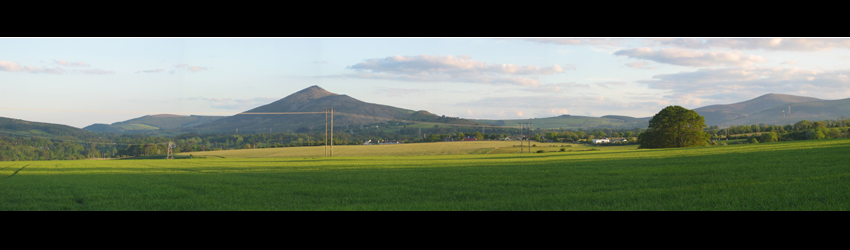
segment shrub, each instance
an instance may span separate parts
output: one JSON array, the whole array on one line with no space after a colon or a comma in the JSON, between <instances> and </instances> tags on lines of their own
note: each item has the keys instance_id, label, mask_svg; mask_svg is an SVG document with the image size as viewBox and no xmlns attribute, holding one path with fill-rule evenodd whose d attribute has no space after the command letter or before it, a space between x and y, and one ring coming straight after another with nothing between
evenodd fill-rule
<instances>
[{"instance_id":1,"label":"shrub","mask_svg":"<svg viewBox=\"0 0 850 250\"><path fill-rule=\"evenodd\" d=\"M560 148L559 152L560 150L560 152L564 152L567 150L564 148Z\"/></svg>"},{"instance_id":2,"label":"shrub","mask_svg":"<svg viewBox=\"0 0 850 250\"><path fill-rule=\"evenodd\" d=\"M538 150L537 153L544 153L544 150Z\"/></svg>"}]
</instances>

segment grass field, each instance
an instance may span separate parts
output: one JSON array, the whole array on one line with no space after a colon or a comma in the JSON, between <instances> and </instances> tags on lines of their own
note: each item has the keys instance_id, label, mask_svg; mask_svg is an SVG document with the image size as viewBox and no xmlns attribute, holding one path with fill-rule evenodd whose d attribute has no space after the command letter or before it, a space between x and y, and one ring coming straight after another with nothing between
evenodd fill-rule
<instances>
[{"instance_id":1,"label":"grass field","mask_svg":"<svg viewBox=\"0 0 850 250\"><path fill-rule=\"evenodd\" d=\"M520 141L457 141L453 142L412 143L404 144L374 145L334 145L333 152L334 157L345 156L411 156L434 155L456 155L502 153L520 153ZM322 157L326 154L324 146L295 147L252 149L213 151L182 153L176 155L191 155L195 157L220 158L272 158L295 157ZM586 146L579 144L555 143L531 143L538 146L532 148L534 153L538 150L557 151L559 148L549 146L571 145L577 149ZM636 147L629 148L634 150Z\"/></svg>"},{"instance_id":2,"label":"grass field","mask_svg":"<svg viewBox=\"0 0 850 250\"><path fill-rule=\"evenodd\" d=\"M188 159L184 160L135 160L0 162L0 210L375 210L843 210L850 210L850 155L850 139L827 139L822 140L733 145L696 148L638 150L625 147L588 147L602 150L533 154L479 154L457 155L333 157Z\"/></svg>"}]
</instances>

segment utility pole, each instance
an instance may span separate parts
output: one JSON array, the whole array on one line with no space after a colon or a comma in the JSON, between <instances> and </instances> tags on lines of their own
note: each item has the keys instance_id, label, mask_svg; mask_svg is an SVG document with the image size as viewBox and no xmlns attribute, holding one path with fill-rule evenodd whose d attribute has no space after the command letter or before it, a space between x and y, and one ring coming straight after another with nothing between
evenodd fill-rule
<instances>
[{"instance_id":1,"label":"utility pole","mask_svg":"<svg viewBox=\"0 0 850 250\"><path fill-rule=\"evenodd\" d=\"M166 159L174 159L173 153L173 149L172 149L174 144L172 143L174 142L169 142L168 145L167 150L167 154Z\"/></svg>"},{"instance_id":2,"label":"utility pole","mask_svg":"<svg viewBox=\"0 0 850 250\"><path fill-rule=\"evenodd\" d=\"M334 108L331 108L331 115L330 140L330 157L333 157L333 143L334 145L333 138L333 131L334 123L333 125L334 112Z\"/></svg>"},{"instance_id":3,"label":"utility pole","mask_svg":"<svg viewBox=\"0 0 850 250\"><path fill-rule=\"evenodd\" d=\"M329 156L328 155L328 116L327 109L322 110L324 111L326 120L325 125L325 136L324 141L325 157Z\"/></svg>"}]
</instances>

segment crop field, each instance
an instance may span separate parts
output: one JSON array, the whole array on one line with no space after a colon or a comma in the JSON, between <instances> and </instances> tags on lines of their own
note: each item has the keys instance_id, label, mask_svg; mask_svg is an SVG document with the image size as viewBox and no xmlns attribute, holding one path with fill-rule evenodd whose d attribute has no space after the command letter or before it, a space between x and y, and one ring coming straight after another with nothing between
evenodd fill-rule
<instances>
[{"instance_id":1,"label":"crop field","mask_svg":"<svg viewBox=\"0 0 850 250\"><path fill-rule=\"evenodd\" d=\"M334 157L345 156L411 156L434 155L455 155L501 153L520 153L520 141L455 141L449 142L415 143L379 145L334 145L333 152ZM297 157L323 157L325 153L324 146L309 146L307 147L294 147L251 149L181 153L177 155L191 155L195 157L220 158L274 158ZM534 153L538 150L557 151L558 148L548 146L572 145L572 147L585 147L579 144L553 143L531 143L538 146L532 148Z\"/></svg>"},{"instance_id":2,"label":"crop field","mask_svg":"<svg viewBox=\"0 0 850 250\"><path fill-rule=\"evenodd\" d=\"M597 151L553 152L530 154L488 154L401 156L362 156L270 158L223 158L160 160L98 160L21 162L0 162L0 211L21 210L843 210L850 210L850 138L719 146L695 148L637 150L629 147L587 147L581 149L601 149Z\"/></svg>"}]
</instances>

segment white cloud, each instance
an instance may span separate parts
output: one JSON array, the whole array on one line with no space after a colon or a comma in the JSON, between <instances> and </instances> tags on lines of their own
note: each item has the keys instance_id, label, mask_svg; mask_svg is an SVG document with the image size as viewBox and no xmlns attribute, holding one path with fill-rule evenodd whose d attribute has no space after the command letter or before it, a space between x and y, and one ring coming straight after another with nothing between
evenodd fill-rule
<instances>
[{"instance_id":1,"label":"white cloud","mask_svg":"<svg viewBox=\"0 0 850 250\"><path fill-rule=\"evenodd\" d=\"M21 71L22 69L20 65L16 63L9 61L0 61L0 70L11 72Z\"/></svg>"},{"instance_id":2,"label":"white cloud","mask_svg":"<svg viewBox=\"0 0 850 250\"><path fill-rule=\"evenodd\" d=\"M627 83L623 82L596 82L595 85L608 89L621 87L625 85Z\"/></svg>"},{"instance_id":3,"label":"white cloud","mask_svg":"<svg viewBox=\"0 0 850 250\"><path fill-rule=\"evenodd\" d=\"M599 38L525 38L521 40L523 40L541 43L548 43L562 45L598 45L617 46L627 41L625 39Z\"/></svg>"},{"instance_id":4,"label":"white cloud","mask_svg":"<svg viewBox=\"0 0 850 250\"><path fill-rule=\"evenodd\" d=\"M176 67L174 68L181 69L186 69L193 73L209 69L207 67L197 66L191 66L187 64L179 64L174 66ZM171 73L173 74L174 72L172 69Z\"/></svg>"},{"instance_id":5,"label":"white cloud","mask_svg":"<svg viewBox=\"0 0 850 250\"><path fill-rule=\"evenodd\" d=\"M150 70L146 70L135 72L138 73L159 73L164 71L164 69L159 68L161 69Z\"/></svg>"},{"instance_id":6,"label":"white cloud","mask_svg":"<svg viewBox=\"0 0 850 250\"><path fill-rule=\"evenodd\" d=\"M188 70L192 72L195 72L203 70L207 70L207 68L205 67L195 66L192 66L188 67Z\"/></svg>"},{"instance_id":7,"label":"white cloud","mask_svg":"<svg viewBox=\"0 0 850 250\"><path fill-rule=\"evenodd\" d=\"M770 93L800 95L806 95L821 98L831 99L848 98L844 93L849 80L850 70L826 70L822 71L775 67L770 68L758 67L738 67L734 68L706 68L691 72L655 75L652 80L638 81L651 88L656 89L671 90L672 94L664 97L683 103L699 105L736 102Z\"/></svg>"},{"instance_id":8,"label":"white cloud","mask_svg":"<svg viewBox=\"0 0 850 250\"><path fill-rule=\"evenodd\" d=\"M77 66L86 67L91 66L87 63L83 62L70 62L62 60L54 60L54 62L61 65L66 66L76 67Z\"/></svg>"},{"instance_id":9,"label":"white cloud","mask_svg":"<svg viewBox=\"0 0 850 250\"><path fill-rule=\"evenodd\" d=\"M29 66L22 66L16 63L9 61L0 61L0 70L10 72L25 72L34 73L57 74L62 74L66 71L60 67L52 68L41 68Z\"/></svg>"},{"instance_id":10,"label":"white cloud","mask_svg":"<svg viewBox=\"0 0 850 250\"><path fill-rule=\"evenodd\" d=\"M842 38L660 38L656 39L652 39L647 42L650 45L671 46L694 49L723 48L741 50L774 50L797 51L819 51L837 49L846 49L850 48L850 39Z\"/></svg>"},{"instance_id":11,"label":"white cloud","mask_svg":"<svg viewBox=\"0 0 850 250\"><path fill-rule=\"evenodd\" d=\"M615 52L614 55L621 56L625 56L632 58L656 61L657 62L683 66L706 67L722 65L728 65L747 66L752 64L767 61L763 58L755 55L744 55L743 52L704 52L695 50L677 49L661 49L657 51L650 48L642 47L644 48L638 48L622 50Z\"/></svg>"},{"instance_id":12,"label":"white cloud","mask_svg":"<svg viewBox=\"0 0 850 250\"><path fill-rule=\"evenodd\" d=\"M483 62L471 60L468 56L459 57L451 56L431 56L427 55L411 56L404 56L398 55L396 56L369 60L347 67L356 71L358 73L342 75L350 77L426 82L465 82L478 83L524 85L536 86L540 83L536 75L550 75L564 72L564 68L557 64L550 67L540 67L532 65L523 66L511 64L488 64ZM565 66L569 69L575 67Z\"/></svg>"},{"instance_id":13,"label":"white cloud","mask_svg":"<svg viewBox=\"0 0 850 250\"><path fill-rule=\"evenodd\" d=\"M551 113L555 115L569 114L568 110L563 108L559 109L554 109L554 108L550 110Z\"/></svg>"},{"instance_id":14,"label":"white cloud","mask_svg":"<svg viewBox=\"0 0 850 250\"><path fill-rule=\"evenodd\" d=\"M784 61L779 64L795 64L799 62L795 60L787 60L789 61Z\"/></svg>"},{"instance_id":15,"label":"white cloud","mask_svg":"<svg viewBox=\"0 0 850 250\"><path fill-rule=\"evenodd\" d=\"M635 69L652 69L656 67L648 67L649 63L648 63L644 61L633 61L635 62L626 63L625 65L628 67Z\"/></svg>"},{"instance_id":16,"label":"white cloud","mask_svg":"<svg viewBox=\"0 0 850 250\"><path fill-rule=\"evenodd\" d=\"M591 87L587 84L583 84L572 82L562 83L543 84L536 86L527 86L521 89L521 90L529 92L546 93L553 93L570 92L575 90L579 88L587 88Z\"/></svg>"},{"instance_id":17,"label":"white cloud","mask_svg":"<svg viewBox=\"0 0 850 250\"><path fill-rule=\"evenodd\" d=\"M51 68L43 67L44 68L29 66L22 66L16 63L8 61L0 61L0 70L4 71L13 72L26 72L33 73L56 74L65 74L66 70L60 67ZM98 69L92 69L88 70L78 70L68 71L70 73L97 74L101 75L108 74L114 74L114 71ZM83 66L88 67L89 65L80 61L75 63L58 60L53 60L58 64L72 66Z\"/></svg>"},{"instance_id":18,"label":"white cloud","mask_svg":"<svg viewBox=\"0 0 850 250\"><path fill-rule=\"evenodd\" d=\"M95 69L91 70L77 70L80 72L87 74L96 74L103 75L108 74L112 74L116 73L114 71L110 71L98 69Z\"/></svg>"}]
</instances>

